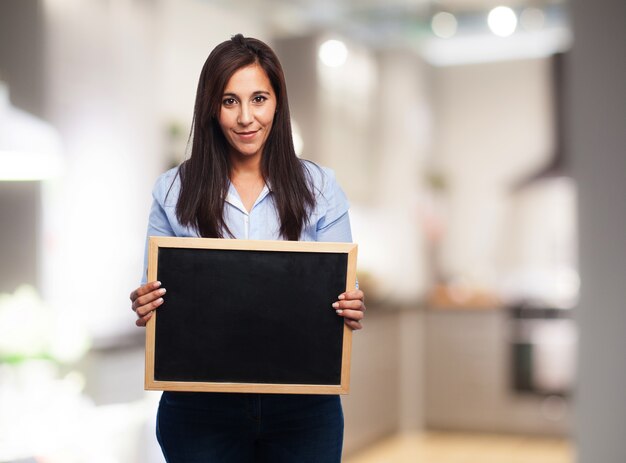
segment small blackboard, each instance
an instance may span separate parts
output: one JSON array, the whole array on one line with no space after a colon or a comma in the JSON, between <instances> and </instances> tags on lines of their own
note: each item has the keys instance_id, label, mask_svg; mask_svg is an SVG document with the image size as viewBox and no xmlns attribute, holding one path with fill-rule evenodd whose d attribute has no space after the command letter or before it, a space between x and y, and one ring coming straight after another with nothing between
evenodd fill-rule
<instances>
[{"instance_id":1,"label":"small blackboard","mask_svg":"<svg viewBox=\"0 0 626 463\"><path fill-rule=\"evenodd\" d=\"M346 394L349 389L351 331L331 306L339 294L355 287L357 245L349 243L232 240L228 239L150 237L149 250L148 281L160 280L167 291L164 304L154 312L146 330L146 369L145 388L151 390L322 394Z\"/></svg>"}]
</instances>

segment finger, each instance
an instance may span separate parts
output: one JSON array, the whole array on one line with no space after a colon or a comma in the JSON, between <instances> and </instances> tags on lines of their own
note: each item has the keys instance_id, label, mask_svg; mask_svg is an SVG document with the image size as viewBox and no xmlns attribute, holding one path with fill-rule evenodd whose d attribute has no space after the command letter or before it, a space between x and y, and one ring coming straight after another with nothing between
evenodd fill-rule
<instances>
[{"instance_id":1,"label":"finger","mask_svg":"<svg viewBox=\"0 0 626 463\"><path fill-rule=\"evenodd\" d=\"M147 305L159 298L163 296L166 292L166 288L160 288L149 293L139 297L133 301L131 308L135 311L140 307Z\"/></svg>"},{"instance_id":2,"label":"finger","mask_svg":"<svg viewBox=\"0 0 626 463\"><path fill-rule=\"evenodd\" d=\"M160 297L160 298L154 300L147 304L137 307L136 312L138 316L139 317L143 317L148 314L150 313L163 304L164 300L164 299Z\"/></svg>"},{"instance_id":3,"label":"finger","mask_svg":"<svg viewBox=\"0 0 626 463\"><path fill-rule=\"evenodd\" d=\"M358 321L350 319L345 319L344 321L347 326L354 330L359 330L363 328L363 327L360 321Z\"/></svg>"},{"instance_id":4,"label":"finger","mask_svg":"<svg viewBox=\"0 0 626 463\"><path fill-rule=\"evenodd\" d=\"M130 293L130 300L134 302L137 298L142 296L160 287L162 282L158 281L153 281L141 286Z\"/></svg>"},{"instance_id":5,"label":"finger","mask_svg":"<svg viewBox=\"0 0 626 463\"><path fill-rule=\"evenodd\" d=\"M140 307L145 306L150 304L156 300L162 297L166 292L165 288L160 288L145 295L137 298L131 305L132 310L136 311Z\"/></svg>"},{"instance_id":6,"label":"finger","mask_svg":"<svg viewBox=\"0 0 626 463\"><path fill-rule=\"evenodd\" d=\"M362 300L342 300L333 303L332 306L335 310L339 309L344 310L348 309L365 311L365 306Z\"/></svg>"},{"instance_id":7,"label":"finger","mask_svg":"<svg viewBox=\"0 0 626 463\"><path fill-rule=\"evenodd\" d=\"M358 289L347 291L338 296L339 301L340 300L364 300L364 292Z\"/></svg>"},{"instance_id":8,"label":"finger","mask_svg":"<svg viewBox=\"0 0 626 463\"><path fill-rule=\"evenodd\" d=\"M137 319L135 323L136 323L136 326L141 327L145 327L148 321L151 319L153 312L150 312L145 316Z\"/></svg>"},{"instance_id":9,"label":"finger","mask_svg":"<svg viewBox=\"0 0 626 463\"><path fill-rule=\"evenodd\" d=\"M358 310L342 310L340 309L336 311L337 315L341 316L347 319L351 319L356 321L360 321L364 318L364 314L362 311Z\"/></svg>"}]
</instances>

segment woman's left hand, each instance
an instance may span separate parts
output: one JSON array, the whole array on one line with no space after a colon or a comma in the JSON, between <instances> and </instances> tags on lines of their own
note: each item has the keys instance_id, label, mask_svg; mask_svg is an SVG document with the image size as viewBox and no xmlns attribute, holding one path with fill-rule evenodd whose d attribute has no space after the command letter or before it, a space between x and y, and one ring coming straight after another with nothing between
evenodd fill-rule
<instances>
[{"instance_id":1,"label":"woman's left hand","mask_svg":"<svg viewBox=\"0 0 626 463\"><path fill-rule=\"evenodd\" d=\"M339 301L332 304L332 306L336 311L337 315L343 317L346 325L355 330L363 329L362 322L366 308L364 301L364 295L363 291L357 289L343 293L338 296Z\"/></svg>"}]
</instances>

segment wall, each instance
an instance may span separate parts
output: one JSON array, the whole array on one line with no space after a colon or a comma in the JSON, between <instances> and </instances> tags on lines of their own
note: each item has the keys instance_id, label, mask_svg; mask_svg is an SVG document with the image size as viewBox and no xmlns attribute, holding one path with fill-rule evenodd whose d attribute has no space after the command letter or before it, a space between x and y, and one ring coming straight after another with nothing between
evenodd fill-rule
<instances>
[{"instance_id":1,"label":"wall","mask_svg":"<svg viewBox=\"0 0 626 463\"><path fill-rule=\"evenodd\" d=\"M623 150L626 145L626 94L624 90L626 79L626 31L622 25L626 14L626 3L612 0L589 2L574 0L572 10L575 41L569 70L572 78L568 94L571 110L569 114L569 142L573 156L573 172L579 187L579 203L581 298L576 314L580 329L579 380L576 399L576 438L579 463L620 463L626 461L626 442L623 431L626 427L626 369L624 365L626 314L624 306L624 276L626 272L626 247L623 240L626 227L626 208L623 203L626 193L626 157Z\"/></svg>"},{"instance_id":2,"label":"wall","mask_svg":"<svg viewBox=\"0 0 626 463\"><path fill-rule=\"evenodd\" d=\"M39 0L4 0L1 5L0 24L0 81L8 86L10 104L39 117L43 117L44 107L44 73L43 58L44 50L41 6ZM0 267L0 292L12 293L20 284L28 284L36 287L40 286L39 263L41 232L41 187L40 182L0 182L0 254L2 261L11 263ZM4 100L0 104L0 113L4 108Z\"/></svg>"},{"instance_id":3,"label":"wall","mask_svg":"<svg viewBox=\"0 0 626 463\"><path fill-rule=\"evenodd\" d=\"M150 200L149 193L152 180L162 168L163 156L159 149L155 101L155 9L149 2L82 2L75 0L61 1L44 1L46 41L45 59L47 83L45 88L48 120L60 131L64 144L65 172L48 191L46 201L50 246L46 249L43 282L44 296L56 307L87 325L95 337L113 335L125 326L133 327L128 307L128 294L140 277L145 219Z\"/></svg>"},{"instance_id":4,"label":"wall","mask_svg":"<svg viewBox=\"0 0 626 463\"><path fill-rule=\"evenodd\" d=\"M445 219L445 232L442 244L440 265L444 274L450 277L464 276L481 286L495 287L502 262L507 260L509 251L504 240L505 225L513 183L537 169L547 160L553 147L549 60L536 59L435 68L432 79L435 134L433 168L444 175L446 183L444 211Z\"/></svg>"},{"instance_id":5,"label":"wall","mask_svg":"<svg viewBox=\"0 0 626 463\"><path fill-rule=\"evenodd\" d=\"M42 6L40 0L3 0L1 5L2 11L0 15L0 79L8 83L11 91L12 104L39 117L43 117L45 108L44 101L45 70L43 58L44 54L44 36Z\"/></svg>"},{"instance_id":6,"label":"wall","mask_svg":"<svg viewBox=\"0 0 626 463\"><path fill-rule=\"evenodd\" d=\"M316 58L318 47L326 39L334 36L322 34L292 39L281 39L276 42L277 51L283 62L287 79L292 116L298 123L304 142L304 157L333 168L351 203L351 221L354 241L360 244L359 257L359 278L372 298L415 303L426 291L429 277L424 258L425 245L419 217L418 199L422 188L422 172L430 147L430 118L428 91L428 67L413 53L399 49L373 51L347 40L348 58L344 65L337 68L326 67Z\"/></svg>"},{"instance_id":7,"label":"wall","mask_svg":"<svg viewBox=\"0 0 626 463\"><path fill-rule=\"evenodd\" d=\"M379 87L377 96L375 140L376 148L370 188L375 192L373 201L361 210L357 210L355 226L359 226L361 218L365 220L359 234L371 253L365 263L380 272L382 281L380 290L387 298L408 302L415 302L425 295L430 283L430 270L425 258L427 252L424 233L420 219L420 200L424 195L423 173L432 149L431 140L432 122L430 93L430 68L414 54L403 50L387 50L378 53Z\"/></svg>"},{"instance_id":8,"label":"wall","mask_svg":"<svg viewBox=\"0 0 626 463\"><path fill-rule=\"evenodd\" d=\"M13 293L18 286L26 284L36 287L39 283L38 276L38 252L40 248L40 237L41 187L40 182L29 181L27 182L0 182L0 254L2 262L0 266L0 293Z\"/></svg>"},{"instance_id":9,"label":"wall","mask_svg":"<svg viewBox=\"0 0 626 463\"><path fill-rule=\"evenodd\" d=\"M151 199L150 192L157 175L184 156L184 147L191 121L197 78L208 53L216 44L241 31L262 36L262 30L254 20L230 10L194 0L149 2L145 1L93 2L45 0L44 7L47 46L45 57L47 79L46 92L48 118L61 132L65 145L66 173L51 189L48 197L52 248L48 249L44 280L44 293L53 303L83 320L97 338L105 338L126 332L137 334L127 296L141 279L146 222ZM168 146L168 130L172 124L180 125L182 144Z\"/></svg>"},{"instance_id":10,"label":"wall","mask_svg":"<svg viewBox=\"0 0 626 463\"><path fill-rule=\"evenodd\" d=\"M155 35L156 63L157 70L156 93L159 127L165 132L168 126L173 123L179 124L183 130L182 137L186 142L191 123L198 79L203 65L210 51L218 44L239 33L266 41L269 39L267 31L261 22L224 1L219 7L213 2L193 0L158 0L157 5L155 27L157 31Z\"/></svg>"}]
</instances>

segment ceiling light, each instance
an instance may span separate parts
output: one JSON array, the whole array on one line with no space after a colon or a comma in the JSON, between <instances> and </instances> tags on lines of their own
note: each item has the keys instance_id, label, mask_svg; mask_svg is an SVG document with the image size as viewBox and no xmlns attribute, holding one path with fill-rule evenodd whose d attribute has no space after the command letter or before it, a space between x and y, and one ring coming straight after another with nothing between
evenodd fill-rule
<instances>
[{"instance_id":1,"label":"ceiling light","mask_svg":"<svg viewBox=\"0 0 626 463\"><path fill-rule=\"evenodd\" d=\"M319 47L319 58L324 64L330 67L340 67L346 62L348 53L347 47L342 41L336 40L327 40Z\"/></svg>"},{"instance_id":2,"label":"ceiling light","mask_svg":"<svg viewBox=\"0 0 626 463\"><path fill-rule=\"evenodd\" d=\"M432 17L431 24L431 28L434 34L438 37L446 39L453 37L456 33L458 25L457 19L453 14L446 12L439 12Z\"/></svg>"},{"instance_id":3,"label":"ceiling light","mask_svg":"<svg viewBox=\"0 0 626 463\"><path fill-rule=\"evenodd\" d=\"M488 23L489 27L494 34L501 37L507 37L513 34L517 26L517 17L514 11L508 7L500 6L491 10L488 15Z\"/></svg>"}]
</instances>

